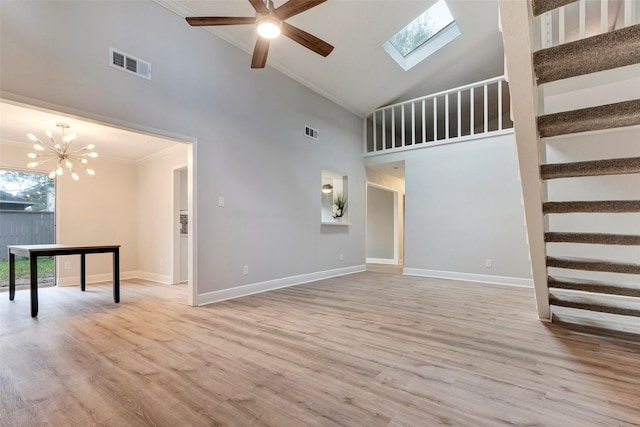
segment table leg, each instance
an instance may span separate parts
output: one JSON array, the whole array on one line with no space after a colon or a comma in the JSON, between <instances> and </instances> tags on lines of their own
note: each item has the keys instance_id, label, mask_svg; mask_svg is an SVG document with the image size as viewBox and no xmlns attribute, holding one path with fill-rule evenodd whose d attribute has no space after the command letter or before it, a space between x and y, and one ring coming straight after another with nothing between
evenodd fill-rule
<instances>
[{"instance_id":1,"label":"table leg","mask_svg":"<svg viewBox=\"0 0 640 427\"><path fill-rule=\"evenodd\" d=\"M80 271L81 291L85 292L86 287L86 254L81 252L80 257Z\"/></svg>"},{"instance_id":2,"label":"table leg","mask_svg":"<svg viewBox=\"0 0 640 427\"><path fill-rule=\"evenodd\" d=\"M38 311L38 304L37 281L37 256L31 253L29 258L30 262L30 282L31 304L31 317L37 317Z\"/></svg>"},{"instance_id":3,"label":"table leg","mask_svg":"<svg viewBox=\"0 0 640 427\"><path fill-rule=\"evenodd\" d=\"M120 299L120 278L119 255L119 248L116 248L113 254L113 295L115 303L119 303Z\"/></svg>"},{"instance_id":4,"label":"table leg","mask_svg":"<svg viewBox=\"0 0 640 427\"><path fill-rule=\"evenodd\" d=\"M9 294L10 300L14 300L15 296L15 254L11 253L9 253Z\"/></svg>"}]
</instances>

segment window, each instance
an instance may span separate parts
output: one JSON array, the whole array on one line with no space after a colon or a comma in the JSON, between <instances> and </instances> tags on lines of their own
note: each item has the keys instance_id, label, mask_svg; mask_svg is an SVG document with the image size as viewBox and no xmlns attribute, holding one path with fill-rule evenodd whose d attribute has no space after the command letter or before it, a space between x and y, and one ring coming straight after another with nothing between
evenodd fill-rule
<instances>
[{"instance_id":1,"label":"window","mask_svg":"<svg viewBox=\"0 0 640 427\"><path fill-rule=\"evenodd\" d=\"M8 287L7 245L55 243L55 180L49 178L47 174L36 173L8 170L0 170L0 287ZM38 257L38 284L55 284L55 263L53 258ZM16 286L29 285L29 260L17 258L16 263Z\"/></svg>"},{"instance_id":2,"label":"window","mask_svg":"<svg viewBox=\"0 0 640 427\"><path fill-rule=\"evenodd\" d=\"M405 71L411 68L459 36L461 33L451 13L444 0L440 0L388 40L383 46L387 52Z\"/></svg>"}]
</instances>

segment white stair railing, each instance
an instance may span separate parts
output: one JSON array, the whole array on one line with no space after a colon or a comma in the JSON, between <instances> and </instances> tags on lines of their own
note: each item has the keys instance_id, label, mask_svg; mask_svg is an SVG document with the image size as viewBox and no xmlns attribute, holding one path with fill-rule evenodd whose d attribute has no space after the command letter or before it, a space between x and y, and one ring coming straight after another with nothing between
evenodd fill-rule
<instances>
[{"instance_id":1,"label":"white stair railing","mask_svg":"<svg viewBox=\"0 0 640 427\"><path fill-rule=\"evenodd\" d=\"M640 23L638 0L580 0L547 12L535 18L535 24L539 29L540 37L535 46L535 50L557 46L566 43L609 32Z\"/></svg>"},{"instance_id":2,"label":"white stair railing","mask_svg":"<svg viewBox=\"0 0 640 427\"><path fill-rule=\"evenodd\" d=\"M508 85L503 76L490 79L403 102L379 108L366 115L364 122L364 152L365 156L387 153L394 151L415 149L431 145L477 138L487 134L499 133L514 128L510 116L510 105Z\"/></svg>"}]
</instances>

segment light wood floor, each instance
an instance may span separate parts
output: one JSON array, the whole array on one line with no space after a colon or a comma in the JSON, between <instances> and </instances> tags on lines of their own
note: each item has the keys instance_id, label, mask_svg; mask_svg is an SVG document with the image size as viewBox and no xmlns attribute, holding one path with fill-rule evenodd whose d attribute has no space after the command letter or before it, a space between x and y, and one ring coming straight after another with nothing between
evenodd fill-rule
<instances>
[{"instance_id":1,"label":"light wood floor","mask_svg":"<svg viewBox=\"0 0 640 427\"><path fill-rule=\"evenodd\" d=\"M640 344L589 336L536 320L532 289L424 279L372 272L364 272L198 308L185 306L185 287L123 282L121 304L112 304L110 285L92 285L84 294L75 288L49 288L41 290L39 319L30 319L28 291L19 291L14 302L9 302L7 293L0 293L0 426L68 425L143 426L430 426L442 424L468 426L531 425L558 426L617 426L640 425Z\"/></svg>"}]
</instances>

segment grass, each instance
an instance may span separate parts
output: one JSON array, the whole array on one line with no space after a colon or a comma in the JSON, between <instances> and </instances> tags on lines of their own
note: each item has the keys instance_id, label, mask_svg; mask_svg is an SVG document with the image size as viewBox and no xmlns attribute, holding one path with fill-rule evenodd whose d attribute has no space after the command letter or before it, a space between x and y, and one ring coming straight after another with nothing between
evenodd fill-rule
<instances>
[{"instance_id":1,"label":"grass","mask_svg":"<svg viewBox=\"0 0 640 427\"><path fill-rule=\"evenodd\" d=\"M52 277L55 273L55 261L53 257L49 258L38 258L38 277L41 278ZM29 259L24 259L15 261L15 268L16 280L29 278ZM8 286L9 276L9 265L8 261L0 262L0 286Z\"/></svg>"}]
</instances>

